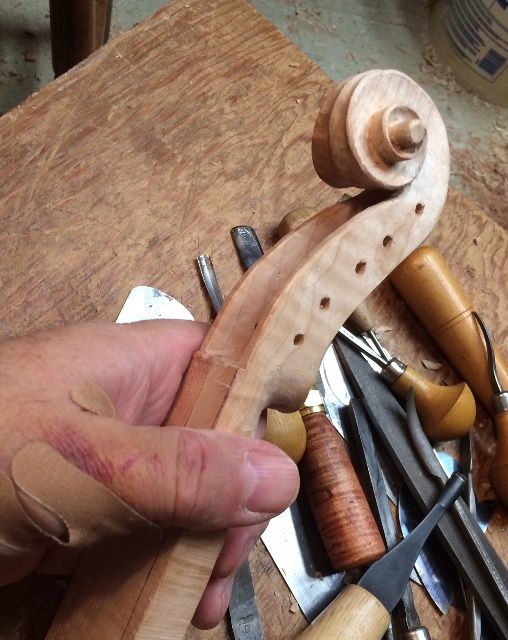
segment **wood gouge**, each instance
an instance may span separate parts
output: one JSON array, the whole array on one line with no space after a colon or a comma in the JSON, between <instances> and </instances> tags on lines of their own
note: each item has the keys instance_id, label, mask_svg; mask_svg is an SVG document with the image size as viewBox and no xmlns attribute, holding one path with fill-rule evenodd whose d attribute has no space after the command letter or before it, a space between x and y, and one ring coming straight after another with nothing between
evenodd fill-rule
<instances>
[{"instance_id":1,"label":"wood gouge","mask_svg":"<svg viewBox=\"0 0 508 640\"><path fill-rule=\"evenodd\" d=\"M489 329L477 312L473 312L473 316L480 327L484 338L487 355L487 362L491 387L491 397L490 406L496 428L497 442L497 447L490 473L492 484L497 496L504 506L508 508L508 391L503 387L497 365L495 351Z\"/></svg>"},{"instance_id":2,"label":"wood gouge","mask_svg":"<svg viewBox=\"0 0 508 640\"><path fill-rule=\"evenodd\" d=\"M445 512L463 491L465 480L460 474L454 474L446 484L433 508L412 533L367 570L357 585L348 585L324 613L311 625L298 636L299 640L381 640L390 622L390 614L399 602L406 588L415 561L424 543Z\"/></svg>"},{"instance_id":3,"label":"wood gouge","mask_svg":"<svg viewBox=\"0 0 508 640\"><path fill-rule=\"evenodd\" d=\"M437 440L451 440L462 436L473 427L476 414L476 406L473 395L466 383L444 386L433 383L414 369L406 365L396 358L392 357L384 350L386 355L381 356L361 339L342 327L339 331L341 337L349 343L352 347L366 356L377 364L381 369L380 373L381 377L400 398L405 399L410 388L414 388L417 407L420 413L425 432L430 439Z\"/></svg>"},{"instance_id":4,"label":"wood gouge","mask_svg":"<svg viewBox=\"0 0 508 640\"><path fill-rule=\"evenodd\" d=\"M340 571L367 565L381 556L386 550L360 483L351 462L347 446L327 417L320 392L315 387L309 393L300 411L307 433L307 443L301 463L302 478L319 531L333 567ZM231 229L231 235L243 267L254 264L264 254L255 230L247 225ZM358 536L358 531L362 531L362 537Z\"/></svg>"},{"instance_id":5,"label":"wood gouge","mask_svg":"<svg viewBox=\"0 0 508 640\"><path fill-rule=\"evenodd\" d=\"M474 305L464 291L459 281L436 249L429 246L422 246L410 254L388 277L400 295L416 315L447 357L450 362L472 389L473 393L488 411L492 410L491 404L492 392L489 369L482 334L473 315ZM508 388L508 367L499 350L494 347L499 379L504 389Z\"/></svg>"}]
</instances>

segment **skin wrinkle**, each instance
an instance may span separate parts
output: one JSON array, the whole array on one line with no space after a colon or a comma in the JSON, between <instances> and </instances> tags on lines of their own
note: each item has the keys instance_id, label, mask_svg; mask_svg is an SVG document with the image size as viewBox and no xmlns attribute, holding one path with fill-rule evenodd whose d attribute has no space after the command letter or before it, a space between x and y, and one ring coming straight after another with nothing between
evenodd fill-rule
<instances>
[{"instance_id":1,"label":"skin wrinkle","mask_svg":"<svg viewBox=\"0 0 508 640\"><path fill-rule=\"evenodd\" d=\"M209 456L206 444L200 436L189 431L186 438L178 436L176 448L176 458L175 462L177 470L175 483L174 500L174 509L173 513L178 519L189 520L196 520L197 502L198 495L202 495L200 487L207 469ZM183 509L183 505L187 506Z\"/></svg>"},{"instance_id":2,"label":"skin wrinkle","mask_svg":"<svg viewBox=\"0 0 508 640\"><path fill-rule=\"evenodd\" d=\"M76 465L77 468L86 473L107 486L111 486L114 476L114 465L107 457L101 456L94 445L86 438L81 435L78 431L67 425L56 429L52 427L46 429L47 439L47 443L54 447L59 453L69 461Z\"/></svg>"}]
</instances>

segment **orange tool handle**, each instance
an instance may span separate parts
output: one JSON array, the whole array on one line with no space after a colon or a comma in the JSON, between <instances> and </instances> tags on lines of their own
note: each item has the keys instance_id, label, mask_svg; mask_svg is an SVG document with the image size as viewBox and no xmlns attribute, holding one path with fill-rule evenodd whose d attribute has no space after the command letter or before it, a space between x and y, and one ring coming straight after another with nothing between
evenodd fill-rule
<instances>
[{"instance_id":1,"label":"orange tool handle","mask_svg":"<svg viewBox=\"0 0 508 640\"><path fill-rule=\"evenodd\" d=\"M333 567L337 570L345 570L366 565L381 557L385 551L384 544L364 493L350 459L346 444L323 412L315 412L303 416L307 432L307 446L301 462L301 466L304 484L314 516L324 544Z\"/></svg>"},{"instance_id":2,"label":"orange tool handle","mask_svg":"<svg viewBox=\"0 0 508 640\"><path fill-rule=\"evenodd\" d=\"M416 405L422 422L422 426L429 439L436 440L449 440L459 438L468 433L474 424L476 412L476 404L471 391L465 382L449 386L441 386L431 381L411 367L407 366L401 376L391 385L392 390L402 399L406 398L411 387L414 391Z\"/></svg>"}]
</instances>

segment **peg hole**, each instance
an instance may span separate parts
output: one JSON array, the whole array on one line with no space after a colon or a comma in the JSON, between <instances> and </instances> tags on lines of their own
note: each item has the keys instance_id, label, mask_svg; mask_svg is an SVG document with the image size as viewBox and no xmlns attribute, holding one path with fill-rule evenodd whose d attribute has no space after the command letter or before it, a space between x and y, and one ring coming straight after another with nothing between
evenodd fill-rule
<instances>
[{"instance_id":1,"label":"peg hole","mask_svg":"<svg viewBox=\"0 0 508 640\"><path fill-rule=\"evenodd\" d=\"M383 242L382 242L384 247L388 247L392 245L393 243L393 238L389 235L388 235L384 237Z\"/></svg>"},{"instance_id":2,"label":"peg hole","mask_svg":"<svg viewBox=\"0 0 508 640\"><path fill-rule=\"evenodd\" d=\"M425 205L420 203L418 203L415 208L415 212L417 215L421 215L423 212Z\"/></svg>"},{"instance_id":3,"label":"peg hole","mask_svg":"<svg viewBox=\"0 0 508 640\"><path fill-rule=\"evenodd\" d=\"M325 310L329 308L330 304L330 298L328 297L323 297L320 302L320 309Z\"/></svg>"},{"instance_id":4,"label":"peg hole","mask_svg":"<svg viewBox=\"0 0 508 640\"><path fill-rule=\"evenodd\" d=\"M361 274L365 272L367 264L366 261L361 261L359 262L358 262L355 268L355 272L358 274Z\"/></svg>"},{"instance_id":5,"label":"peg hole","mask_svg":"<svg viewBox=\"0 0 508 640\"><path fill-rule=\"evenodd\" d=\"M296 334L294 338L294 344L297 345L303 344L304 340L304 335L302 334Z\"/></svg>"}]
</instances>

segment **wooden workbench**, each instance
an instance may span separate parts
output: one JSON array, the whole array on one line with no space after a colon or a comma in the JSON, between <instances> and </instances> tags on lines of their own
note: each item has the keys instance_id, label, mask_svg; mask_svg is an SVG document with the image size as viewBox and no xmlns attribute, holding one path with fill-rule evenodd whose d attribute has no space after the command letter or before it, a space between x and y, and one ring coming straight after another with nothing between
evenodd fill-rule
<instances>
[{"instance_id":1,"label":"wooden workbench","mask_svg":"<svg viewBox=\"0 0 508 640\"><path fill-rule=\"evenodd\" d=\"M181 0L112 42L88 60L0 119L0 200L3 222L0 232L0 335L6 336L77 321L115 318L132 285L149 284L170 292L202 320L209 319L209 307L195 270L194 259L199 253L211 253L225 294L242 274L229 239L229 227L240 224L254 225L267 245L283 213L303 203L318 207L332 203L339 194L320 182L311 164L310 141L318 104L330 80L268 22L241 0ZM459 195L452 195L432 239L451 264L502 344L506 339L506 233ZM37 577L0 591L0 640L42 639L64 584ZM251 558L267 640L291 638L305 623L264 548L259 544ZM384 335L387 346L397 344L396 354L417 364L421 356L442 362L443 358L387 284L372 296L379 324L393 328ZM434 640L449 640L464 637L463 615L456 608L441 619L422 593L415 593L423 622L430 627ZM478 456L477 489L481 498L490 496L487 473L494 446L490 424L482 412L474 448ZM501 538L508 519L499 509L488 534L504 559L508 561L508 544ZM225 638L223 627L208 633L189 632L189 638ZM454 382L454 373L446 365L432 377Z\"/></svg>"}]
</instances>

